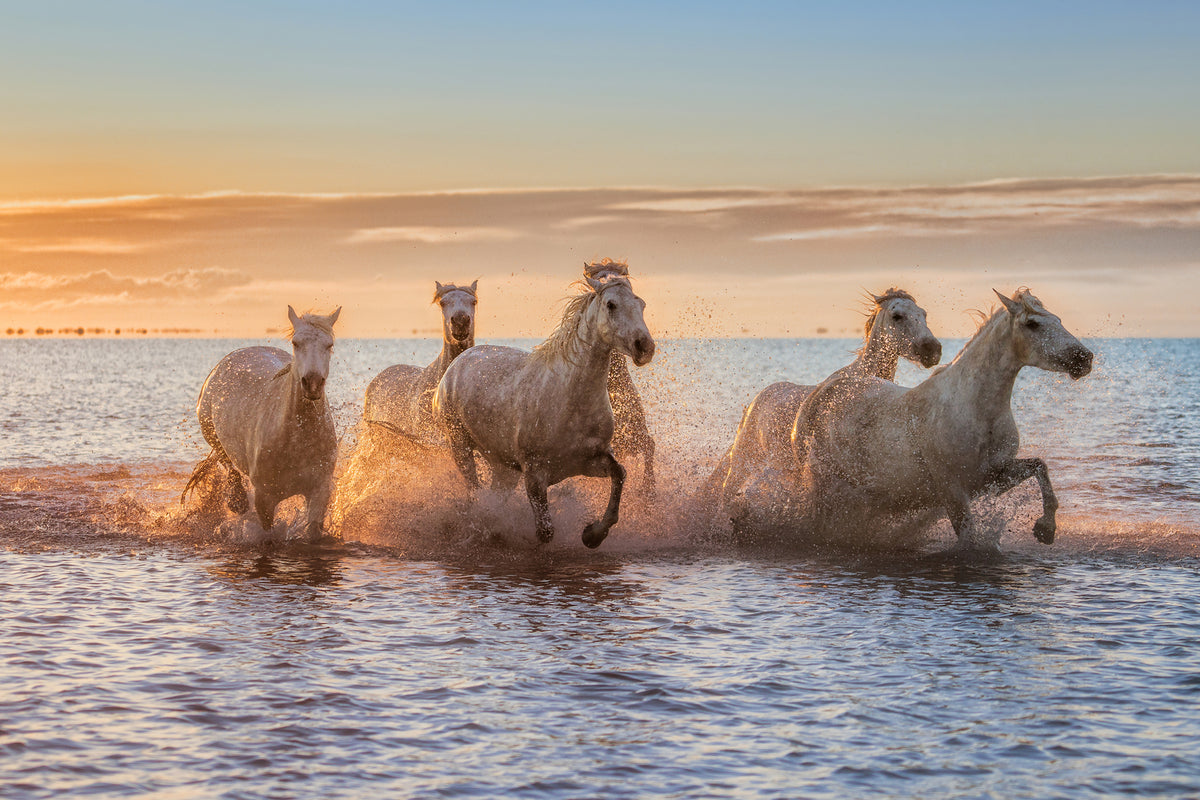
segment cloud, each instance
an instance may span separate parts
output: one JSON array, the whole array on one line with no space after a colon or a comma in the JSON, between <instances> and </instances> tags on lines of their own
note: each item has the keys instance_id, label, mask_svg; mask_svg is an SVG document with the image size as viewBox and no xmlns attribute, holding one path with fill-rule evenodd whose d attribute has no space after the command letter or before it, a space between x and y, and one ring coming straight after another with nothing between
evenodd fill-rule
<instances>
[{"instance_id":1,"label":"cloud","mask_svg":"<svg viewBox=\"0 0 1200 800\"><path fill-rule=\"evenodd\" d=\"M355 230L345 241L351 244L405 242L432 244L509 241L521 237L518 232L501 228L487 227L462 228L440 227L383 227Z\"/></svg>"},{"instance_id":2,"label":"cloud","mask_svg":"<svg viewBox=\"0 0 1200 800\"><path fill-rule=\"evenodd\" d=\"M106 269L74 276L54 276L42 273L0 273L0 307L28 309L64 308L103 303L148 303L183 299L201 301L212 299L230 290L251 283L251 277L238 271L213 267L198 269L180 269L158 277L138 278L115 275Z\"/></svg>"},{"instance_id":3,"label":"cloud","mask_svg":"<svg viewBox=\"0 0 1200 800\"><path fill-rule=\"evenodd\" d=\"M123 255L140 252L148 248L148 244L125 241L109 240L94 238L81 238L77 239L36 242L25 242L9 240L2 242L8 249L15 252L35 254L58 254Z\"/></svg>"}]
</instances>

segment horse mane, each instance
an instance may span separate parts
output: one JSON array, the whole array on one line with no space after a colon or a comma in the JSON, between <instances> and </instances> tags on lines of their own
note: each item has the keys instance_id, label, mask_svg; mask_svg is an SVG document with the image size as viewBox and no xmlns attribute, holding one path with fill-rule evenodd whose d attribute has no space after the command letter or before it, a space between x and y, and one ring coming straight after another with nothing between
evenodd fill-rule
<instances>
[{"instance_id":1,"label":"horse mane","mask_svg":"<svg viewBox=\"0 0 1200 800\"><path fill-rule=\"evenodd\" d=\"M877 297L873 293L865 292L870 305L866 313L866 320L864 330L864 339L869 337L873 327L876 316L886 302L895 299L904 299L916 303L915 298L906 291L895 287L891 287L882 295Z\"/></svg>"},{"instance_id":2,"label":"horse mane","mask_svg":"<svg viewBox=\"0 0 1200 800\"><path fill-rule=\"evenodd\" d=\"M631 285L626 277L608 276L599 290L593 289L591 285L577 280L572 286L583 287L580 292L567 300L560 322L546 340L534 348L532 355L545 361L556 359L574 363L574 356L580 348L581 341L579 329L582 317L605 289L618 284Z\"/></svg>"},{"instance_id":3,"label":"horse mane","mask_svg":"<svg viewBox=\"0 0 1200 800\"><path fill-rule=\"evenodd\" d=\"M584 263L584 273L587 278L595 278L602 273L612 273L618 276L629 277L629 270L627 262L614 260L610 258L606 257L599 261Z\"/></svg>"},{"instance_id":4,"label":"horse mane","mask_svg":"<svg viewBox=\"0 0 1200 800\"><path fill-rule=\"evenodd\" d=\"M993 305L985 312L979 309L973 309L968 312L977 317L979 321L975 332L959 351L951 362L937 367L930 375L934 375L945 369L960 358L971 347L974 342L995 327L999 320L1003 319L1007 314L1007 310L1003 308L998 309ZM1022 303L1028 311L1046 311L1040 300L1032 294L1028 287L1020 287L1012 294L1012 299Z\"/></svg>"},{"instance_id":5,"label":"horse mane","mask_svg":"<svg viewBox=\"0 0 1200 800\"><path fill-rule=\"evenodd\" d=\"M301 321L317 329L326 333L335 339L337 339L332 326L325 316L315 314L311 312L306 312L300 317ZM297 329L294 325L286 332L286 337L289 341L296 335Z\"/></svg>"},{"instance_id":6,"label":"horse mane","mask_svg":"<svg viewBox=\"0 0 1200 800\"><path fill-rule=\"evenodd\" d=\"M447 294L453 291L462 291L467 293L474 297L477 297L477 289L473 286L460 286L453 284L437 284L431 303L437 303Z\"/></svg>"}]
</instances>

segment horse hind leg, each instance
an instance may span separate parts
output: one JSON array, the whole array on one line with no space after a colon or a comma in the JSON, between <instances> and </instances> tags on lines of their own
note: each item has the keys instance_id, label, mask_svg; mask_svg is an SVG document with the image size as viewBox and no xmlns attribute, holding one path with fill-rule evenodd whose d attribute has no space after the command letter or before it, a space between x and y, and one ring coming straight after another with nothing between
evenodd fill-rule
<instances>
[{"instance_id":1,"label":"horse hind leg","mask_svg":"<svg viewBox=\"0 0 1200 800\"><path fill-rule=\"evenodd\" d=\"M597 460L595 472L586 473L592 477L610 477L611 487L609 501L603 516L585 527L582 536L582 541L588 548L595 549L604 541L609 531L619 520L619 509L623 486L626 476L626 470L609 451Z\"/></svg>"},{"instance_id":2,"label":"horse hind leg","mask_svg":"<svg viewBox=\"0 0 1200 800\"><path fill-rule=\"evenodd\" d=\"M249 504L243 476L230 462L227 466L226 487L226 504L230 511L239 515L246 513L249 509Z\"/></svg>"}]
</instances>

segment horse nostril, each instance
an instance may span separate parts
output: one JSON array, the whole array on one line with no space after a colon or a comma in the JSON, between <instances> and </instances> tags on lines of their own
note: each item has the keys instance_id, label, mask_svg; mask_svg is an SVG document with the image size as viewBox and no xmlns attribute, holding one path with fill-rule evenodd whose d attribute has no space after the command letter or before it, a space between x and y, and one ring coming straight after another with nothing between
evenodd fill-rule
<instances>
[{"instance_id":1,"label":"horse nostril","mask_svg":"<svg viewBox=\"0 0 1200 800\"><path fill-rule=\"evenodd\" d=\"M322 390L325 382L324 378L318 375L308 375L303 377L301 381L304 392L310 396L315 396Z\"/></svg>"},{"instance_id":2,"label":"horse nostril","mask_svg":"<svg viewBox=\"0 0 1200 800\"><path fill-rule=\"evenodd\" d=\"M647 363L652 357L655 351L655 344L652 338L648 337L640 337L634 341L635 353L635 362L642 364Z\"/></svg>"},{"instance_id":3,"label":"horse nostril","mask_svg":"<svg viewBox=\"0 0 1200 800\"><path fill-rule=\"evenodd\" d=\"M1077 379L1087 375L1091 371L1094 354L1086 348L1081 346L1074 351L1071 355L1068 362L1068 374L1073 378Z\"/></svg>"}]
</instances>

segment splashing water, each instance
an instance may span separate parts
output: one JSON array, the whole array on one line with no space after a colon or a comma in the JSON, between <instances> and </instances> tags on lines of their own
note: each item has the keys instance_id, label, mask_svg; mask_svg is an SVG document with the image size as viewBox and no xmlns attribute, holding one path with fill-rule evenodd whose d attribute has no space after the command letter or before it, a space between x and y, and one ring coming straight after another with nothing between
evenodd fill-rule
<instances>
[{"instance_id":1,"label":"splashing water","mask_svg":"<svg viewBox=\"0 0 1200 800\"><path fill-rule=\"evenodd\" d=\"M1100 341L1096 373L1076 385L1027 370L1013 399L1026 453L1047 459L1062 502L1058 541L1044 548L1028 534L1039 507L1033 483L1005 496L990 515L1005 555L982 564L938 557L954 538L944 520L918 532L910 552L796 549L784 541L740 542L692 497L731 439L745 401L772 380L813 382L850 359L856 342L798 340L662 343L658 361L635 373L659 448L659 496L640 501L633 465L620 521L598 552L583 548L578 533L602 509L606 481L574 478L552 492L556 541L538 547L525 496L488 493L471 505L449 458L357 425L361 394L371 376L391 362L427 363L437 342L338 342L328 387L343 438L337 491L327 524L341 539L314 547L237 539L215 486L181 506L178 494L205 449L194 421L194 394L219 356L247 341L0 341L0 586L8 611L0 640L5 725L0 732L0 796L7 798L177 796L689 796L1004 796L1196 795L1200 788L1194 768L1200 580L1200 433L1196 429L1200 342ZM298 524L299 501L280 507L285 526ZM922 374L905 366L899 381L914 384Z\"/></svg>"}]
</instances>

